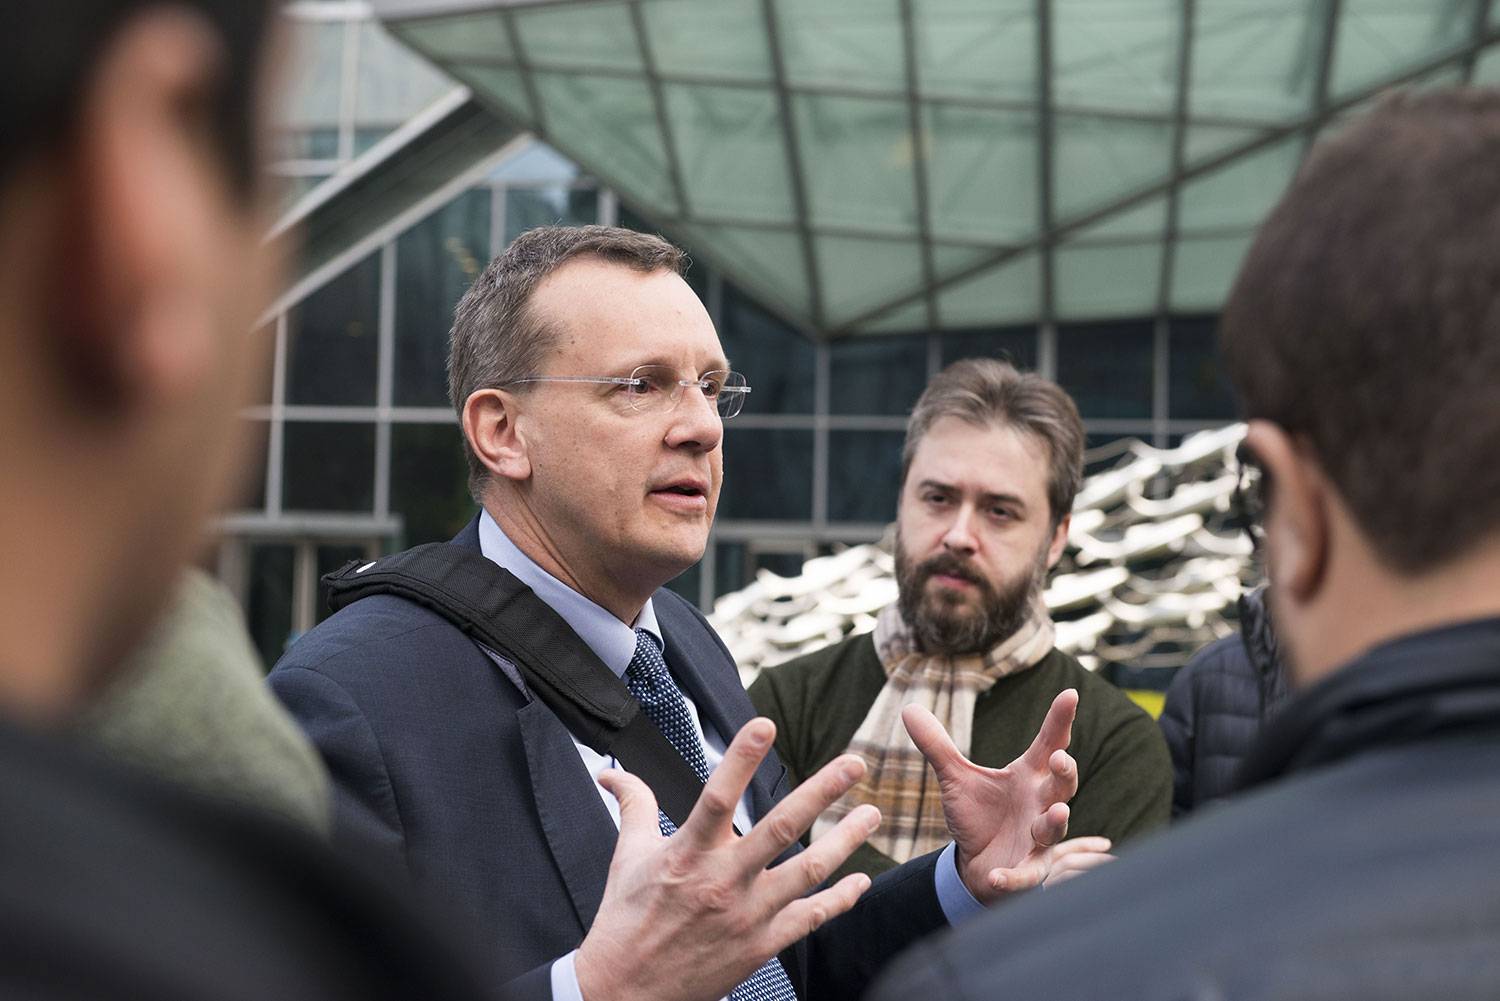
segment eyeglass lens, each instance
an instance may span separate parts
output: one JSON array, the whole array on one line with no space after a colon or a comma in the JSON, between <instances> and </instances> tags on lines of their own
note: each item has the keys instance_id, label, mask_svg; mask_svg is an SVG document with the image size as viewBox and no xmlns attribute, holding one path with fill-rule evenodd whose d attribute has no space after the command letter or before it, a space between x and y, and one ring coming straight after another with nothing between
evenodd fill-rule
<instances>
[{"instance_id":1,"label":"eyeglass lens","mask_svg":"<svg viewBox=\"0 0 1500 1001\"><path fill-rule=\"evenodd\" d=\"M629 377L633 384L630 389L630 399L633 407L639 411L657 411L665 406L675 404L684 388L684 382L672 368L664 366L646 365L635 368ZM743 406L747 381L741 373L717 370L702 374L695 383L705 397L712 402L721 418L728 419L738 414ZM686 381L687 386L695 385L692 381Z\"/></svg>"}]
</instances>

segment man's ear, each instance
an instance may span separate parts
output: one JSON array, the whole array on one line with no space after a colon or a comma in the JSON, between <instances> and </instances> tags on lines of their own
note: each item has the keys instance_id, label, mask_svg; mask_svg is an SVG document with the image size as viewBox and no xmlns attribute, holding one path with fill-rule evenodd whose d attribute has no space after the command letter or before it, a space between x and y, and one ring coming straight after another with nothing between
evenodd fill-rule
<instances>
[{"instance_id":1,"label":"man's ear","mask_svg":"<svg viewBox=\"0 0 1500 1001\"><path fill-rule=\"evenodd\" d=\"M1049 569L1054 568L1061 558L1066 548L1071 521L1071 513L1069 512L1062 517L1055 528L1048 550L1047 565Z\"/></svg>"},{"instance_id":2,"label":"man's ear","mask_svg":"<svg viewBox=\"0 0 1500 1001\"><path fill-rule=\"evenodd\" d=\"M518 426L520 414L519 401L515 395L496 389L483 389L472 393L465 402L461 418L462 430L474 453L491 473L512 481L521 481L530 478L532 468L526 436Z\"/></svg>"},{"instance_id":3,"label":"man's ear","mask_svg":"<svg viewBox=\"0 0 1500 1001\"><path fill-rule=\"evenodd\" d=\"M1269 575L1283 596L1303 604L1315 596L1324 581L1329 564L1331 533L1328 484L1310 448L1270 421L1254 420L1249 423L1245 444L1253 452L1269 482L1265 530Z\"/></svg>"},{"instance_id":4,"label":"man's ear","mask_svg":"<svg viewBox=\"0 0 1500 1001\"><path fill-rule=\"evenodd\" d=\"M67 371L91 400L108 407L148 405L199 389L212 364L221 322L214 309L211 258L231 203L221 168L209 150L204 121L217 80L221 46L209 26L193 14L164 7L138 16L114 35L83 97L77 138L62 154L63 199L70 207L63 256L53 269L58 315L52 325Z\"/></svg>"}]
</instances>

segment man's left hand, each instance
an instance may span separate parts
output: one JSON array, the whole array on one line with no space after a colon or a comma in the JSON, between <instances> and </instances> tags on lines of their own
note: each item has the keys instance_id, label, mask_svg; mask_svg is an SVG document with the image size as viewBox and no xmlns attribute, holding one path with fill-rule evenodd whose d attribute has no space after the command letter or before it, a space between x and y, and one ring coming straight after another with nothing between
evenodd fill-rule
<instances>
[{"instance_id":1,"label":"man's left hand","mask_svg":"<svg viewBox=\"0 0 1500 1001\"><path fill-rule=\"evenodd\" d=\"M1051 849L1065 838L1069 813L1067 802L1078 789L1077 765L1067 752L1078 701L1078 691L1069 688L1056 696L1033 742L1023 754L1001 770L978 766L963 756L933 714L918 706L907 706L901 714L909 735L937 774L946 823L956 843L959 875L968 889L980 902L991 903L1003 896L1040 885L1050 870Z\"/></svg>"}]
</instances>

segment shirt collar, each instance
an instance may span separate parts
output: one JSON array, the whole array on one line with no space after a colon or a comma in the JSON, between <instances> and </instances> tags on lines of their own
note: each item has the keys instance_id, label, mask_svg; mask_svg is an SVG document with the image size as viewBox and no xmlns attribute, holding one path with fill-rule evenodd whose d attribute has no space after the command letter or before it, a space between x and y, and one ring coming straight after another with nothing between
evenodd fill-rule
<instances>
[{"instance_id":1,"label":"shirt collar","mask_svg":"<svg viewBox=\"0 0 1500 1001\"><path fill-rule=\"evenodd\" d=\"M623 676L634 655L636 643L635 627L647 631L664 652L665 646L656 618L652 601L648 599L638 616L634 626L627 625L604 608L562 582L543 569L509 539L487 511L482 511L479 520L479 541L483 555L507 570L529 587L546 604L559 614L603 663L618 676Z\"/></svg>"}]
</instances>

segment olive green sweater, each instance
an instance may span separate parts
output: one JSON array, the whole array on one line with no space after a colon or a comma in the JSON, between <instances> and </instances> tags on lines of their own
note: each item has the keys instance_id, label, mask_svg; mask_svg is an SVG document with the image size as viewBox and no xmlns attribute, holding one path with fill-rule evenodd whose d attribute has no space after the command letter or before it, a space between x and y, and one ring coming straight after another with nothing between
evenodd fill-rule
<instances>
[{"instance_id":1,"label":"olive green sweater","mask_svg":"<svg viewBox=\"0 0 1500 1001\"><path fill-rule=\"evenodd\" d=\"M977 698L970 758L981 766L1002 767L1023 753L1035 736L1056 693L1073 686L1081 697L1069 749L1079 766L1080 786L1071 804L1070 836L1103 835L1118 843L1169 821L1173 774L1167 749L1155 721L1112 684L1086 670L1072 657L1054 648L1037 666L1002 678ZM867 633L763 671L748 691L758 711L777 723L776 750L795 785L845 750L885 683L886 675L877 657L872 634ZM863 871L873 875L895 866L890 858L864 845L841 871Z\"/></svg>"}]
</instances>

